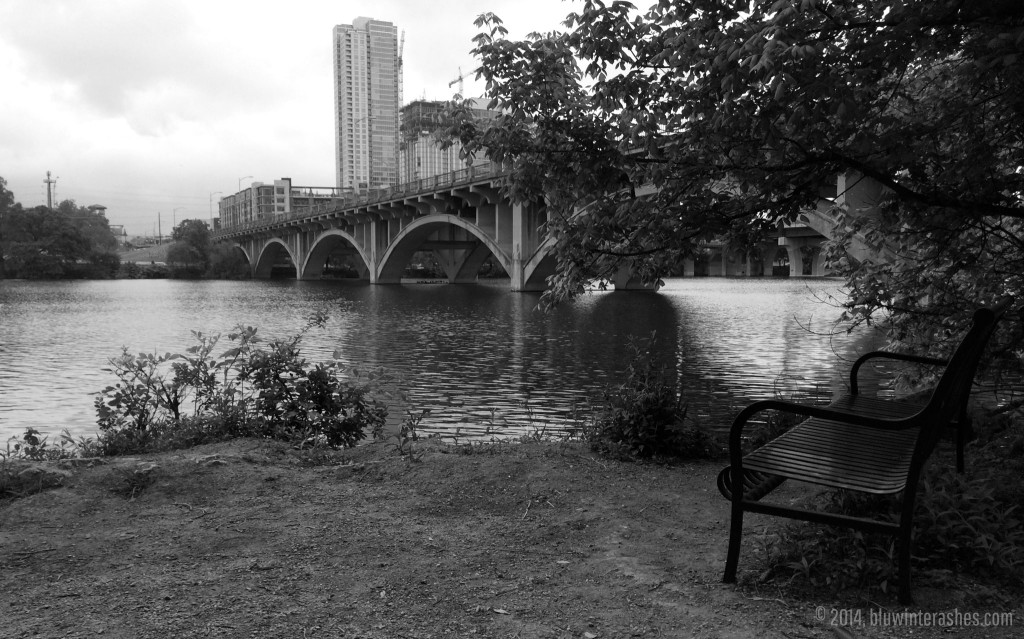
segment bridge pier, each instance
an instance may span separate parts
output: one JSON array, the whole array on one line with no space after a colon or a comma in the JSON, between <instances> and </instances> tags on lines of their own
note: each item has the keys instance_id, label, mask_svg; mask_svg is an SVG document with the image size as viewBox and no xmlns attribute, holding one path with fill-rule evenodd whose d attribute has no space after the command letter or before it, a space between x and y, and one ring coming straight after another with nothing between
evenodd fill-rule
<instances>
[{"instance_id":1,"label":"bridge pier","mask_svg":"<svg viewBox=\"0 0 1024 639\"><path fill-rule=\"evenodd\" d=\"M405 269L416 251L429 251L435 256L450 283L476 282L481 265L492 255L509 276L511 289L515 291L544 290L547 276L554 272L554 261L541 233L548 214L542 205L513 203L504 200L496 187L479 184L464 188L415 195L306 218L268 223L257 230L226 233L247 256L253 278L268 278L275 265L289 259L295 267L297 279L317 279L322 277L327 260L340 251L350 256L361 276L373 284L400 283Z\"/></svg>"},{"instance_id":2,"label":"bridge pier","mask_svg":"<svg viewBox=\"0 0 1024 639\"><path fill-rule=\"evenodd\" d=\"M239 221L235 227L219 230L215 237L234 241L247 257L253 278L269 277L274 265L288 258L295 267L297 279L320 279L328 258L344 251L364 279L374 284L397 283L415 251L432 251L451 283L475 282L481 266L490 255L507 272L513 292L543 290L554 271L553 241L542 234L548 215L542 203L513 203L500 194L505 176L500 167L472 167L452 174L368 194L357 201L348 196L338 196L330 206L287 213L252 209L252 219ZM782 247L790 257L790 275L803 274L801 248L821 245L822 235L831 235L829 209L837 204L870 216L881 195L878 186L852 175L840 176L837 191L824 197L818 211L806 211L798 225L783 230L777 244L742 250L715 242L708 266L711 276L769 276L776 252ZM616 274L613 283L618 290L646 288L626 270ZM813 257L811 275L826 275L820 248ZM683 261L684 276L693 276L696 270L693 259Z\"/></svg>"},{"instance_id":3,"label":"bridge pier","mask_svg":"<svg viewBox=\"0 0 1024 639\"><path fill-rule=\"evenodd\" d=\"M797 277L804 276L804 256L807 251L811 252L811 258L810 272L805 275L821 277L828 274L825 265L825 257L822 249L823 245L821 238L811 237L779 237L778 246L785 249L789 256L790 277Z\"/></svg>"}]
</instances>

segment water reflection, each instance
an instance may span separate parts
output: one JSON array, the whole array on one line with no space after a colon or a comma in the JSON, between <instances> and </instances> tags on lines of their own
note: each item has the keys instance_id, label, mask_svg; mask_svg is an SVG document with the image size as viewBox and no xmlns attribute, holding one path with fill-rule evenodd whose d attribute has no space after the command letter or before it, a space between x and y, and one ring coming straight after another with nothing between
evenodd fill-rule
<instances>
[{"instance_id":1,"label":"water reflection","mask_svg":"<svg viewBox=\"0 0 1024 639\"><path fill-rule=\"evenodd\" d=\"M309 333L306 352L310 359L326 357L338 348L346 362L359 367L384 367L398 376L409 403L392 408L393 422L406 410L431 409L425 428L451 435L520 434L541 423L564 429L579 406L622 377L629 359L628 338L658 335L657 356L674 371L691 402L691 413L712 429L726 428L736 410L750 400L781 394L830 394L848 365L839 359L874 347L872 336L842 334L835 341L806 329L827 330L839 312L816 301L815 292L834 290L839 283L825 280L759 280L705 279L670 280L661 292L595 292L546 314L536 310L539 295L508 293L507 284L375 286L330 282L263 281L251 282L116 281L104 282L0 282L0 439L30 426L52 434L66 426L79 435L95 431L91 394L112 382L101 368L126 345L133 351L181 352L192 343L191 330L224 334L240 323L258 326L262 335L294 334L311 311L324 306L332 316L325 331Z\"/></svg>"}]
</instances>

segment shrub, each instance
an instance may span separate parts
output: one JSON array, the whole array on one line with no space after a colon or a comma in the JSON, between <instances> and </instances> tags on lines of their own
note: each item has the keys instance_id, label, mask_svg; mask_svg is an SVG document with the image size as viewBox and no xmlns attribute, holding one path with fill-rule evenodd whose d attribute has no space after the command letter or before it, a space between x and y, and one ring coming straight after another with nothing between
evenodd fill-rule
<instances>
[{"instance_id":1,"label":"shrub","mask_svg":"<svg viewBox=\"0 0 1024 639\"><path fill-rule=\"evenodd\" d=\"M629 344L631 355L623 384L603 390L601 402L591 421L583 430L584 439L588 440L594 450L603 454L647 458L656 456L689 458L713 456L720 450L707 433L686 422L687 405L668 372L657 364L653 352L657 338L653 333L648 340L631 340Z\"/></svg>"},{"instance_id":2,"label":"shrub","mask_svg":"<svg viewBox=\"0 0 1024 639\"><path fill-rule=\"evenodd\" d=\"M221 279L249 279L251 275L249 266L241 250L225 242L213 244L209 252L209 263L206 276Z\"/></svg>"},{"instance_id":3,"label":"shrub","mask_svg":"<svg viewBox=\"0 0 1024 639\"><path fill-rule=\"evenodd\" d=\"M143 268L134 262L121 262L117 276L126 279L143 279Z\"/></svg>"},{"instance_id":4,"label":"shrub","mask_svg":"<svg viewBox=\"0 0 1024 639\"><path fill-rule=\"evenodd\" d=\"M89 256L89 261L93 268L93 277L112 278L116 276L120 267L120 257L115 251L93 251Z\"/></svg>"},{"instance_id":5,"label":"shrub","mask_svg":"<svg viewBox=\"0 0 1024 639\"><path fill-rule=\"evenodd\" d=\"M184 354L131 354L125 348L121 356L110 360L111 370L119 381L101 391L95 401L100 432L99 443L106 454L122 454L174 448L244 436L253 436L335 448L353 446L369 432L383 428L388 409L371 396L372 377L365 381L354 371L348 371L337 359L310 365L301 355L300 342L307 331L326 322L325 314L315 314L300 333L287 339L271 341L263 347L254 327L241 327L227 337L234 345L219 355L214 354L221 336L207 336L194 331L197 343Z\"/></svg>"}]
</instances>

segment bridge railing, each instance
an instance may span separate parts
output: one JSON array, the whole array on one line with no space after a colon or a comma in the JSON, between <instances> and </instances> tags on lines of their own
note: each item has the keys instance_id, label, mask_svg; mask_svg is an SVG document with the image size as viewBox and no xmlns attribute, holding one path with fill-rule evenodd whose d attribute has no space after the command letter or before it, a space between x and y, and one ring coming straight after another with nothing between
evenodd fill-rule
<instances>
[{"instance_id":1,"label":"bridge railing","mask_svg":"<svg viewBox=\"0 0 1024 639\"><path fill-rule=\"evenodd\" d=\"M508 172L504 166L496 163L487 162L455 171L407 182L396 186L376 189L363 194L347 194L327 204L300 208L289 213L247 222L218 230L213 233L214 240L236 234L242 234L268 228L279 224L292 222L341 211L358 209L363 206L432 193L462 185L468 185L482 179L500 177Z\"/></svg>"}]
</instances>

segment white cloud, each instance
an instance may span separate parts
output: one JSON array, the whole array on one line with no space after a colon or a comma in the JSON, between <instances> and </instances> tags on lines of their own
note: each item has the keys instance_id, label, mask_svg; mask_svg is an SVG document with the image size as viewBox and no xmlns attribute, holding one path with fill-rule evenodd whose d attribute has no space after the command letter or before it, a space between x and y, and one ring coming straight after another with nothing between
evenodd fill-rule
<instances>
[{"instance_id":1,"label":"white cloud","mask_svg":"<svg viewBox=\"0 0 1024 639\"><path fill-rule=\"evenodd\" d=\"M331 27L363 16L392 21L405 33L404 99L449 99L456 89L448 86L462 68L467 95L479 94L483 87L472 78L473 19L487 10L502 16L513 37L554 29L580 2L559 3L553 0L505 0L426 3L419 0L298 0L286 4L262 0L5 0L0 32L0 172L19 201L29 206L46 202L42 181L48 169L58 176L57 197L107 205L110 221L127 225L131 233L152 231L158 212L207 217L211 191L234 192L242 175L266 182L287 175L300 184L330 186L334 180Z\"/></svg>"}]
</instances>

